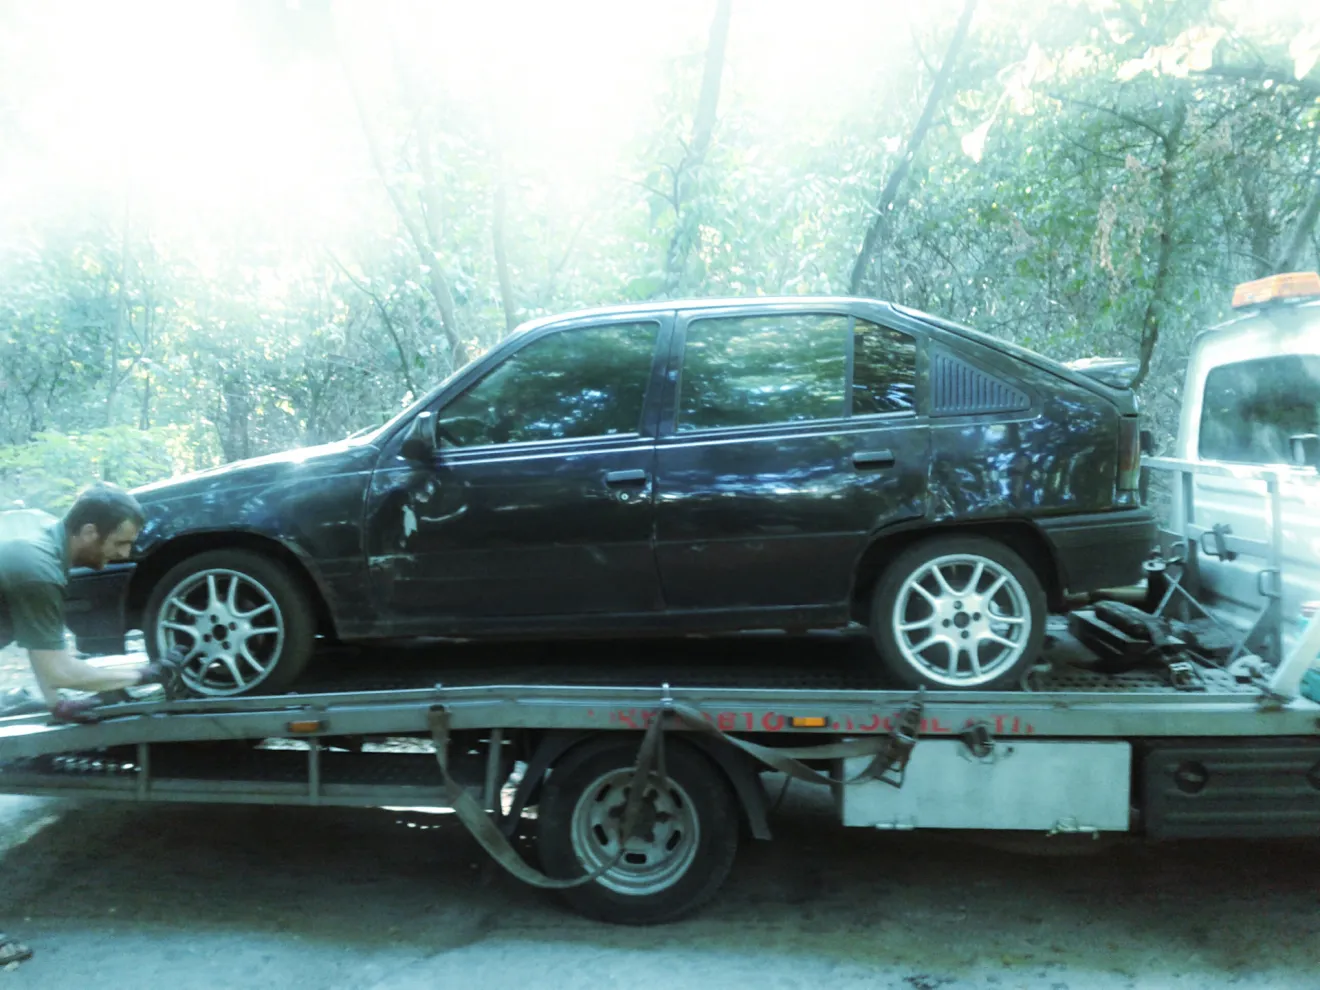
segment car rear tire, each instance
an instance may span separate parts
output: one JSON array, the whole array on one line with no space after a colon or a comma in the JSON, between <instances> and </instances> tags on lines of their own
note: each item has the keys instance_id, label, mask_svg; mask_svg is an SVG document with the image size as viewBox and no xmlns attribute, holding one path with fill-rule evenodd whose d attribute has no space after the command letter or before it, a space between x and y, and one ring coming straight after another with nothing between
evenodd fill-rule
<instances>
[{"instance_id":1,"label":"car rear tire","mask_svg":"<svg viewBox=\"0 0 1320 990\"><path fill-rule=\"evenodd\" d=\"M886 672L903 687L948 690L1000 690L1017 688L1024 670L1037 658L1043 643L1047 611L1046 596L1036 573L1017 553L993 539L976 536L946 536L923 541L901 552L880 576L873 593L870 622L874 642Z\"/></svg>"},{"instance_id":2,"label":"car rear tire","mask_svg":"<svg viewBox=\"0 0 1320 990\"><path fill-rule=\"evenodd\" d=\"M215 550L189 557L169 570L154 587L144 613L143 633L149 655L159 658L177 646L185 652L183 682L193 694L214 697L277 693L287 688L305 669L315 645L315 627L310 599L301 584L281 563L249 550Z\"/></svg>"},{"instance_id":3,"label":"car rear tire","mask_svg":"<svg viewBox=\"0 0 1320 990\"><path fill-rule=\"evenodd\" d=\"M720 770L687 743L671 739L665 741L666 784L648 786L637 837L627 843L623 860L594 882L562 891L561 896L580 912L595 919L624 924L649 924L673 921L705 904L725 881L736 856L741 824L733 792ZM550 772L539 800L537 846L540 862L550 876L571 880L610 862L618 854L617 833L610 828L620 823L638 751L639 737L600 740L569 752Z\"/></svg>"}]
</instances>

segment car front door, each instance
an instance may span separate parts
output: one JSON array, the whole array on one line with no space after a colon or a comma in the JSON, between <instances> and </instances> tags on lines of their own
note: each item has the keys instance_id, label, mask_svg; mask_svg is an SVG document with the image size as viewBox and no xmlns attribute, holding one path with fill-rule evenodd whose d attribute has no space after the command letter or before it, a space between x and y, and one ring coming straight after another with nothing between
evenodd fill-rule
<instances>
[{"instance_id":1,"label":"car front door","mask_svg":"<svg viewBox=\"0 0 1320 990\"><path fill-rule=\"evenodd\" d=\"M679 314L668 377L668 397L657 448L656 549L666 607L675 610L837 611L848 602L854 566L872 533L883 526L924 515L929 454L929 426L918 414L917 341L913 336L844 313L786 311L749 314L730 310ZM806 613L786 621L809 621Z\"/></svg>"},{"instance_id":2,"label":"car front door","mask_svg":"<svg viewBox=\"0 0 1320 990\"><path fill-rule=\"evenodd\" d=\"M437 450L424 464L403 456L401 442L385 453L368 498L368 561L378 614L401 632L447 634L509 622L554 622L592 614L647 613L661 606L652 546L654 431L648 398L658 390L669 318L570 326L539 332L456 394L443 396L433 410Z\"/></svg>"}]
</instances>

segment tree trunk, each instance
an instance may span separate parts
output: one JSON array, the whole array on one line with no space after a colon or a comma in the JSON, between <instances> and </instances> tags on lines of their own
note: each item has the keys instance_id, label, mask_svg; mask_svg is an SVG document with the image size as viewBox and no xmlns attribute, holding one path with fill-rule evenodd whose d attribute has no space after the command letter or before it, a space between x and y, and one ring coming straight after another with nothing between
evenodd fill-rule
<instances>
[{"instance_id":1,"label":"tree trunk","mask_svg":"<svg viewBox=\"0 0 1320 990\"><path fill-rule=\"evenodd\" d=\"M431 289L443 316L455 366L462 363L467 355L458 333L458 324L452 290L441 269L440 247L443 242L441 226L442 206L439 187L432 162L431 135L424 108L417 105L414 116L418 147L418 159L422 180L419 196L427 238L426 263L429 270ZM412 87L411 78L405 74L406 84Z\"/></svg>"},{"instance_id":2,"label":"tree trunk","mask_svg":"<svg viewBox=\"0 0 1320 990\"><path fill-rule=\"evenodd\" d=\"M105 413L105 423L107 427L114 425L115 408L119 381L119 350L124 331L127 315L127 303L126 288L129 260L131 206L131 198L127 188L125 192L119 277L117 290L116 311L112 332L110 352L110 364Z\"/></svg>"},{"instance_id":3,"label":"tree trunk","mask_svg":"<svg viewBox=\"0 0 1320 990\"><path fill-rule=\"evenodd\" d=\"M327 251L327 255L335 266L354 286L371 300L393 343L400 362L401 375L404 383L414 398L419 397L420 393L412 377L407 356L395 323L380 297L352 274L332 252Z\"/></svg>"},{"instance_id":4,"label":"tree trunk","mask_svg":"<svg viewBox=\"0 0 1320 990\"><path fill-rule=\"evenodd\" d=\"M711 25L697 112L694 118L690 153L696 162L701 160L709 146L716 117L731 16L731 0L717 0L717 6Z\"/></svg>"},{"instance_id":5,"label":"tree trunk","mask_svg":"<svg viewBox=\"0 0 1320 990\"><path fill-rule=\"evenodd\" d=\"M1148 376L1161 329L1161 323L1167 303L1166 299L1173 248L1173 232L1175 216L1174 191L1176 177L1175 160L1180 148L1180 137L1186 118L1186 106L1180 103L1176 108L1174 120L1168 132L1162 136L1164 158L1159 177L1159 190L1162 227L1160 233L1155 275L1143 320L1139 349L1140 365L1130 384L1131 389L1137 389Z\"/></svg>"},{"instance_id":6,"label":"tree trunk","mask_svg":"<svg viewBox=\"0 0 1320 990\"><path fill-rule=\"evenodd\" d=\"M1297 266L1320 217L1320 176L1313 181L1308 200L1295 222L1292 235L1273 268L1277 272L1287 272Z\"/></svg>"},{"instance_id":7,"label":"tree trunk","mask_svg":"<svg viewBox=\"0 0 1320 990\"><path fill-rule=\"evenodd\" d=\"M506 186L502 169L499 169L494 194L492 231L493 247L502 306L507 332L512 332L518 321L508 265L506 244L505 240L507 204L506 199Z\"/></svg>"},{"instance_id":8,"label":"tree trunk","mask_svg":"<svg viewBox=\"0 0 1320 990\"><path fill-rule=\"evenodd\" d=\"M850 276L849 290L854 296L860 292L880 245L893 203L911 167L912 162L932 123L941 98L950 78L958 54L967 36L977 0L967 0L939 71L932 84L925 106L910 135L905 150L878 197L872 218Z\"/></svg>"},{"instance_id":9,"label":"tree trunk","mask_svg":"<svg viewBox=\"0 0 1320 990\"><path fill-rule=\"evenodd\" d=\"M144 378L142 396L139 414L139 428L144 431L151 428L151 408L153 373L151 363L153 326L154 320L154 302L150 292L144 294L143 336L142 341L142 355L144 359Z\"/></svg>"},{"instance_id":10,"label":"tree trunk","mask_svg":"<svg viewBox=\"0 0 1320 990\"><path fill-rule=\"evenodd\" d=\"M337 45L341 65L359 120L373 166L417 254L420 263L427 271L427 287L435 305L450 354L450 362L455 368L466 360L466 351L459 333L452 291L441 267L439 255L439 232L438 197L431 166L427 132L419 133L423 187L421 193L423 205L421 223L409 207L396 185L392 182L382 154L380 140L342 47ZM419 124L424 123L417 114Z\"/></svg>"},{"instance_id":11,"label":"tree trunk","mask_svg":"<svg viewBox=\"0 0 1320 990\"><path fill-rule=\"evenodd\" d=\"M227 463L251 457L251 448L249 431L250 411L248 384L242 372L233 372L224 375L222 388L225 428L221 434L222 453Z\"/></svg>"},{"instance_id":12,"label":"tree trunk","mask_svg":"<svg viewBox=\"0 0 1320 990\"><path fill-rule=\"evenodd\" d=\"M690 140L674 176L674 191L675 229L666 253L665 268L665 290L672 295L682 287L684 271L692 244L683 207L693 184L693 172L699 170L709 149L717 112L731 16L732 0L717 0L716 10L711 24L701 87Z\"/></svg>"},{"instance_id":13,"label":"tree trunk","mask_svg":"<svg viewBox=\"0 0 1320 990\"><path fill-rule=\"evenodd\" d=\"M1244 207L1242 214L1248 229L1252 264L1252 277L1259 278L1272 274L1273 266L1273 247L1276 237L1270 214L1269 195L1265 187L1268 180L1262 183L1258 168L1254 162L1244 165L1253 172L1244 178L1242 191Z\"/></svg>"}]
</instances>

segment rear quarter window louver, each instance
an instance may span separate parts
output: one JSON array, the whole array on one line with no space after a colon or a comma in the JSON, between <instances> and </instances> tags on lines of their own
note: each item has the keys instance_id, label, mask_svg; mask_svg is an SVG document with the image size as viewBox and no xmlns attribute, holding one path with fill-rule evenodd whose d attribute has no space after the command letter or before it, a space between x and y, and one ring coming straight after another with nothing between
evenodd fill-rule
<instances>
[{"instance_id":1,"label":"rear quarter window louver","mask_svg":"<svg viewBox=\"0 0 1320 990\"><path fill-rule=\"evenodd\" d=\"M1030 408L1030 398L1022 391L999 380L989 374L947 354L936 352L931 355L931 415L943 416L1021 411Z\"/></svg>"}]
</instances>

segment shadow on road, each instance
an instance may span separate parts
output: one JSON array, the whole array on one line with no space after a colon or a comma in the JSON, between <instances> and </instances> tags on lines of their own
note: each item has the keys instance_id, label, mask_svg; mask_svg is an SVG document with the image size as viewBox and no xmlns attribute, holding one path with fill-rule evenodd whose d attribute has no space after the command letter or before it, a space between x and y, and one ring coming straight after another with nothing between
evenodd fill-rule
<instances>
[{"instance_id":1,"label":"shadow on road","mask_svg":"<svg viewBox=\"0 0 1320 990\"><path fill-rule=\"evenodd\" d=\"M0 860L6 915L47 923L100 919L186 931L281 933L334 946L408 945L432 955L496 936L645 950L681 944L691 952L755 951L772 967L775 954L812 954L823 962L933 968L946 973L1072 967L1131 976L1170 964L1232 972L1269 964L1312 971L1320 916L1315 895L1315 843L1185 843L1158 847L1127 842L1078 854L1040 838L1043 856L959 837L845 830L829 821L822 805L789 797L772 844L746 842L733 877L715 902L691 920L658 929L624 929L590 923L494 869L453 817L406 812L219 806L56 805L55 818Z\"/></svg>"}]
</instances>

